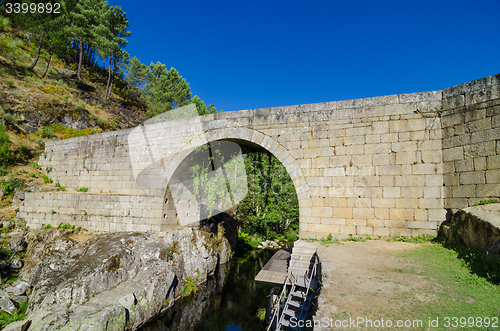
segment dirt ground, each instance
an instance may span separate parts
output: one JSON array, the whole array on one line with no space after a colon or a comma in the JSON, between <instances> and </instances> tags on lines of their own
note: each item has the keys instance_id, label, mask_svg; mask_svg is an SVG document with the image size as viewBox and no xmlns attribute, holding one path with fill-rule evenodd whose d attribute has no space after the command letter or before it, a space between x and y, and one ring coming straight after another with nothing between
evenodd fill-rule
<instances>
[{"instance_id":1,"label":"dirt ground","mask_svg":"<svg viewBox=\"0 0 500 331\"><path fill-rule=\"evenodd\" d=\"M370 240L365 242L343 242L320 247L320 256L322 263L323 286L318 299L318 308L313 318L318 323L322 322L320 326L316 325L313 330L358 330L381 329L377 327L368 328L362 323L356 325L350 324L352 320L365 319L379 320L382 318L387 319L398 314L398 310L403 306L408 307L413 302L434 300L426 295L424 289L435 285L428 282L420 273L419 266L411 264L410 260L397 257L398 253L422 245L431 245L400 242L390 242L383 240ZM409 320L412 316L403 316Z\"/></svg>"}]
</instances>

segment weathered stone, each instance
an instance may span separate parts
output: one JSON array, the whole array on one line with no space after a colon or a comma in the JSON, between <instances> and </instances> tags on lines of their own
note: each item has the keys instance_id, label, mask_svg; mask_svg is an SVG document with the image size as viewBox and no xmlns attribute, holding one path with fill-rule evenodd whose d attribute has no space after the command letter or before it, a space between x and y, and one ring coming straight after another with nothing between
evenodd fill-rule
<instances>
[{"instance_id":1,"label":"weathered stone","mask_svg":"<svg viewBox=\"0 0 500 331\"><path fill-rule=\"evenodd\" d=\"M10 298L6 297L0 297L0 310L2 310L10 314L13 314L17 312L18 310L13 303Z\"/></svg>"}]
</instances>

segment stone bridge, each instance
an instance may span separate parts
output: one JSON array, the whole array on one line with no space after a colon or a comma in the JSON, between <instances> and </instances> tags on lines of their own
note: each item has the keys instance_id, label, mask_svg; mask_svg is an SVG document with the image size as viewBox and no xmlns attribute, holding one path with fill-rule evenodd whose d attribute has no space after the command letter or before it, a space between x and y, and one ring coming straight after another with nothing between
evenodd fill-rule
<instances>
[{"instance_id":1,"label":"stone bridge","mask_svg":"<svg viewBox=\"0 0 500 331\"><path fill-rule=\"evenodd\" d=\"M469 206L483 199L499 198L500 192L500 74L437 91L292 106L227 112L152 124L147 132L136 128L46 143L45 152L38 162L51 178L69 191L27 193L25 202L17 216L26 219L30 228L40 228L47 224L69 223L96 232L137 231L167 231L173 227L187 225L178 220L168 181L195 147L208 142L233 141L246 148L270 151L283 164L293 181L299 199L300 237L325 237L331 233L335 239L353 235L390 236L410 236L432 233L446 217L447 211ZM139 184L137 166L140 162L142 168L155 162L163 173L153 172L142 177L151 185ZM81 187L89 188L87 192L76 192ZM203 137L195 136L202 131Z\"/></svg>"}]
</instances>

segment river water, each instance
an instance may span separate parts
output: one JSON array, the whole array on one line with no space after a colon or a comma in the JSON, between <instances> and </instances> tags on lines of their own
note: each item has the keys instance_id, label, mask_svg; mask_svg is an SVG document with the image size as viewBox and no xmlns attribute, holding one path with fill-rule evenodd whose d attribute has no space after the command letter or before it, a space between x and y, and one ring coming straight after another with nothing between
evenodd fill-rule
<instances>
[{"instance_id":1,"label":"river water","mask_svg":"<svg viewBox=\"0 0 500 331\"><path fill-rule=\"evenodd\" d=\"M250 251L241 256L235 256L227 263L220 266L213 277L209 277L208 281L201 285L197 294L180 299L172 307L138 330L145 331L158 331L163 330L176 331L197 330L228 331L244 331L265 330L265 324L256 316L260 308L267 308L269 291L276 285L262 282L257 282L253 279L275 252L266 249L256 251Z\"/></svg>"}]
</instances>

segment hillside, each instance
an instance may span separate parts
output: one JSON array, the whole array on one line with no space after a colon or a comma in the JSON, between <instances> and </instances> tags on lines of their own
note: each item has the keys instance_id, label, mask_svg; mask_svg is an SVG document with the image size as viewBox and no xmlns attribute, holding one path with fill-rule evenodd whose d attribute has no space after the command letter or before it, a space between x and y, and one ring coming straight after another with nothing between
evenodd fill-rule
<instances>
[{"instance_id":1,"label":"hillside","mask_svg":"<svg viewBox=\"0 0 500 331\"><path fill-rule=\"evenodd\" d=\"M148 108L140 93L132 93L120 75L116 77L111 95L106 101L103 97L106 89L107 71L99 67L83 67L81 81L77 77L74 64L69 64L54 55L50 60L50 65L44 78L49 56L42 52L40 59L34 69L29 68L37 54L37 47L24 32L12 27L6 19L0 17L0 120L9 139L2 139L2 131L0 135L0 193L1 198L0 215L1 221L13 220L20 202L15 193L21 187L30 190L61 190L50 178L42 174L42 170L36 163L39 155L43 152L45 142L54 139L61 139L134 127L147 119L146 112Z\"/></svg>"}]
</instances>

